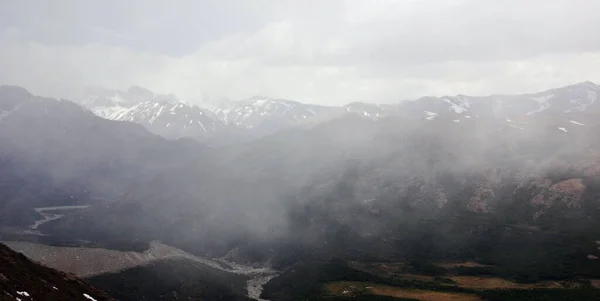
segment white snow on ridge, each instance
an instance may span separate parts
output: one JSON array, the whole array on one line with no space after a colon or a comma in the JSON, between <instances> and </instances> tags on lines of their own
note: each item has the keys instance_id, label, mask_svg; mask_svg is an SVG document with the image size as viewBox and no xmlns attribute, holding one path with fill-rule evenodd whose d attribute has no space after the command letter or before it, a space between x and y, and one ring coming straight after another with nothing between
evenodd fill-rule
<instances>
[{"instance_id":1,"label":"white snow on ridge","mask_svg":"<svg viewBox=\"0 0 600 301\"><path fill-rule=\"evenodd\" d=\"M207 131L204 125L199 121L196 122L202 127L202 128L204 132L208 132Z\"/></svg>"},{"instance_id":2,"label":"white snow on ridge","mask_svg":"<svg viewBox=\"0 0 600 301\"><path fill-rule=\"evenodd\" d=\"M155 121L161 114L164 109L164 106L161 106L159 110L149 121L150 124L153 124Z\"/></svg>"},{"instance_id":3,"label":"white snow on ridge","mask_svg":"<svg viewBox=\"0 0 600 301\"><path fill-rule=\"evenodd\" d=\"M533 114L541 112L549 108L550 106L550 104L548 103L540 103L542 104L540 108L537 109L526 113L526 115L533 115Z\"/></svg>"},{"instance_id":4,"label":"white snow on ridge","mask_svg":"<svg viewBox=\"0 0 600 301\"><path fill-rule=\"evenodd\" d=\"M119 106L107 107L97 107L91 109L92 113L100 117L111 120L127 121L137 123L144 125L151 125L156 124L157 120L170 121L171 124L167 124L166 127L172 127L177 124L186 128L192 125L196 120L204 132L208 132L208 129L202 123L218 121L217 115L213 118L197 107L189 107L182 103L168 104L154 102L143 102L134 106L128 108ZM214 125L210 128L214 129Z\"/></svg>"},{"instance_id":5,"label":"white snow on ridge","mask_svg":"<svg viewBox=\"0 0 600 301\"><path fill-rule=\"evenodd\" d=\"M568 132L566 128L562 127L558 127L558 130L560 130L564 132Z\"/></svg>"},{"instance_id":6,"label":"white snow on ridge","mask_svg":"<svg viewBox=\"0 0 600 301\"><path fill-rule=\"evenodd\" d=\"M588 106L594 103L595 103L598 98L598 95L596 91L588 91L588 99L589 101Z\"/></svg>"},{"instance_id":7,"label":"white snow on ridge","mask_svg":"<svg viewBox=\"0 0 600 301\"><path fill-rule=\"evenodd\" d=\"M547 95L535 97L532 97L532 99L539 103L545 103L555 95L553 94L547 94Z\"/></svg>"},{"instance_id":8,"label":"white snow on ridge","mask_svg":"<svg viewBox=\"0 0 600 301\"><path fill-rule=\"evenodd\" d=\"M97 107L92 109L91 111L96 115L103 118L113 120L120 120L120 118L128 113L132 108L129 108L117 106L112 106L114 107Z\"/></svg>"},{"instance_id":9,"label":"white snow on ridge","mask_svg":"<svg viewBox=\"0 0 600 301\"><path fill-rule=\"evenodd\" d=\"M14 108L8 111L0 111L0 122L6 117L15 112L24 105L25 105L25 103L21 103L23 104L20 104Z\"/></svg>"},{"instance_id":10,"label":"white snow on ridge","mask_svg":"<svg viewBox=\"0 0 600 301\"><path fill-rule=\"evenodd\" d=\"M423 111L429 116L425 118L428 120L432 120L439 114L428 111Z\"/></svg>"},{"instance_id":11,"label":"white snow on ridge","mask_svg":"<svg viewBox=\"0 0 600 301\"><path fill-rule=\"evenodd\" d=\"M16 293L19 295L28 297L31 296L27 293L29 292L23 291L17 291Z\"/></svg>"},{"instance_id":12,"label":"white snow on ridge","mask_svg":"<svg viewBox=\"0 0 600 301\"><path fill-rule=\"evenodd\" d=\"M82 295L87 299L93 301L97 301L96 299L85 293Z\"/></svg>"},{"instance_id":13,"label":"white snow on ridge","mask_svg":"<svg viewBox=\"0 0 600 301\"><path fill-rule=\"evenodd\" d=\"M470 107L470 103L464 99L462 98L454 98L450 99L444 96L443 100L450 105L450 107L454 112L459 114L462 113L466 112L469 110L466 108Z\"/></svg>"},{"instance_id":14,"label":"white snow on ridge","mask_svg":"<svg viewBox=\"0 0 600 301\"><path fill-rule=\"evenodd\" d=\"M569 120L569 122L577 125L584 126L585 124L572 120Z\"/></svg>"},{"instance_id":15,"label":"white snow on ridge","mask_svg":"<svg viewBox=\"0 0 600 301\"><path fill-rule=\"evenodd\" d=\"M595 91L589 91L588 89L587 93L587 97L584 99L576 99L570 100L570 103L579 105L578 109L577 107L576 109L580 111L585 111L587 108L595 103L598 97L597 92ZM569 110L567 111L571 111L573 110Z\"/></svg>"},{"instance_id":16,"label":"white snow on ridge","mask_svg":"<svg viewBox=\"0 0 600 301\"><path fill-rule=\"evenodd\" d=\"M538 109L531 111L526 113L526 115L532 115L548 109L551 105L548 101L550 99L554 97L555 95L551 93L544 95L530 98L532 99L541 105Z\"/></svg>"}]
</instances>

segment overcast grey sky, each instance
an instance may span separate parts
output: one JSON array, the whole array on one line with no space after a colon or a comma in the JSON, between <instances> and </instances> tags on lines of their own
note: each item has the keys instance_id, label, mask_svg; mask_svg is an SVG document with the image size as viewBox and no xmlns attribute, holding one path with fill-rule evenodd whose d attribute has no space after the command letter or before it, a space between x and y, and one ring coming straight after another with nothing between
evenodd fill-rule
<instances>
[{"instance_id":1,"label":"overcast grey sky","mask_svg":"<svg viewBox=\"0 0 600 301\"><path fill-rule=\"evenodd\" d=\"M192 0L188 1L126 0L83 1L79 0L1 0L0 5L0 84L19 84L38 94L74 98L82 87L91 85L123 89L135 83L160 93L174 93L184 100L198 102L207 97L240 99L255 95L264 95L322 104L341 104L353 101L388 102L428 95L512 93L531 92L587 80L600 83L600 0L384 0L380 1L264 0Z\"/></svg>"}]
</instances>

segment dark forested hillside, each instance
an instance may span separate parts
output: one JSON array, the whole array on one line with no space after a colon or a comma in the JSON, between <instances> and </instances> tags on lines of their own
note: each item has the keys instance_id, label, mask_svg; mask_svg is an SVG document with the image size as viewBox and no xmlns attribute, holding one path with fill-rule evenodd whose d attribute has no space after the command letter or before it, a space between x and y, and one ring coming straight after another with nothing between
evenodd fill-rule
<instances>
[{"instance_id":1,"label":"dark forested hillside","mask_svg":"<svg viewBox=\"0 0 600 301\"><path fill-rule=\"evenodd\" d=\"M248 301L253 299L246 297L245 284L246 279L242 276L229 274L225 272L212 271L208 268L190 261L182 260L171 260L152 263L148 265L129 269L121 272L101 275L86 279L91 283L104 290L113 297L119 300L192 300L221 301Z\"/></svg>"}]
</instances>

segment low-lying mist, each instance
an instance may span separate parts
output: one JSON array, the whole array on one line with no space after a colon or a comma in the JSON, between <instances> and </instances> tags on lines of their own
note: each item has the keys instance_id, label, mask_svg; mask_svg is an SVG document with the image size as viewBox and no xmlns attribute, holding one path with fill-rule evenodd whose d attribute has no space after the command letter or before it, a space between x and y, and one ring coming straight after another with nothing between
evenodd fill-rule
<instances>
[{"instance_id":1,"label":"low-lying mist","mask_svg":"<svg viewBox=\"0 0 600 301\"><path fill-rule=\"evenodd\" d=\"M137 245L157 239L201 255L222 256L234 249L243 249L257 260L270 260L289 247L328 253L370 243L384 255L398 248L397 243L384 244L412 235L407 230L425 220L440 220L463 212L492 215L503 214L518 207L518 223L534 223L547 211L556 206L581 209L591 197L577 185L595 185L598 172L597 150L600 141L594 133L598 124L590 113L572 113L567 117L554 113L509 118L492 114L461 117L416 118L407 113L374 120L351 114L316 124L286 129L256 140L221 147L207 146L188 139L166 140L129 123L104 120L69 102L38 98L25 92L13 92L4 98L23 107L3 122L0 132L5 163L21 175L35 175L66 197L93 207L48 225L46 230L62 238L102 241L107 245ZM559 130L570 117L584 124L568 132Z\"/></svg>"}]
</instances>

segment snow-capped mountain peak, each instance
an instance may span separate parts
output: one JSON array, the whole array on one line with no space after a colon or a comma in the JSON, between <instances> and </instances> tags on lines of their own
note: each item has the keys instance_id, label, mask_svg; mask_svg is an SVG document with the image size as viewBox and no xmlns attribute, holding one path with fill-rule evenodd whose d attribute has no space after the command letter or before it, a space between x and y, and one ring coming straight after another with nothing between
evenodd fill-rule
<instances>
[{"instance_id":1,"label":"snow-capped mountain peak","mask_svg":"<svg viewBox=\"0 0 600 301\"><path fill-rule=\"evenodd\" d=\"M345 111L349 113L353 113L361 117L368 119L374 120L378 120L387 116L395 112L395 105L385 104L377 104L361 102L354 102L344 106Z\"/></svg>"},{"instance_id":2,"label":"snow-capped mountain peak","mask_svg":"<svg viewBox=\"0 0 600 301\"><path fill-rule=\"evenodd\" d=\"M94 94L80 102L98 116L112 120L133 122L143 125L152 132L170 138L192 137L197 138L204 138L213 135L225 125L220 119L211 112L196 106L190 106L181 102L173 95L156 94L144 88L135 86L126 91L110 90L97 88L93 90Z\"/></svg>"},{"instance_id":3,"label":"snow-capped mountain peak","mask_svg":"<svg viewBox=\"0 0 600 301\"><path fill-rule=\"evenodd\" d=\"M574 114L591 110L598 110L600 87L592 82L584 82L578 84L531 94L513 95L470 96L460 94L455 96L426 97L394 104L379 104L360 102L354 102L344 106L327 106L308 104L290 100L259 96L236 102L224 101L211 110L184 104L172 95L160 95L140 87L133 87L126 91L99 89L92 95L81 102L97 115L108 119L135 122L143 125L151 131L169 138L190 137L203 139L229 135L240 141L259 137L295 126L310 126L337 118L346 114L352 114L375 122L385 118L400 118L435 121L431 123L448 122L454 126L468 126L477 120L495 119L505 121L508 128L522 130L529 128L527 124L520 121L546 114L565 114L565 120L572 125L578 125L567 120L580 120ZM568 130L568 126L561 126Z\"/></svg>"},{"instance_id":4,"label":"snow-capped mountain peak","mask_svg":"<svg viewBox=\"0 0 600 301\"><path fill-rule=\"evenodd\" d=\"M305 104L295 101L263 97L255 97L230 104L226 104L219 107L213 112L226 123L237 126L250 129L280 124L290 124L313 118L330 111L334 109L333 107Z\"/></svg>"},{"instance_id":5,"label":"snow-capped mountain peak","mask_svg":"<svg viewBox=\"0 0 600 301\"><path fill-rule=\"evenodd\" d=\"M442 100L448 104L449 104L451 110L458 114L468 112L471 104L469 98L461 95L457 95L459 96L451 97L448 96L442 97Z\"/></svg>"}]
</instances>

